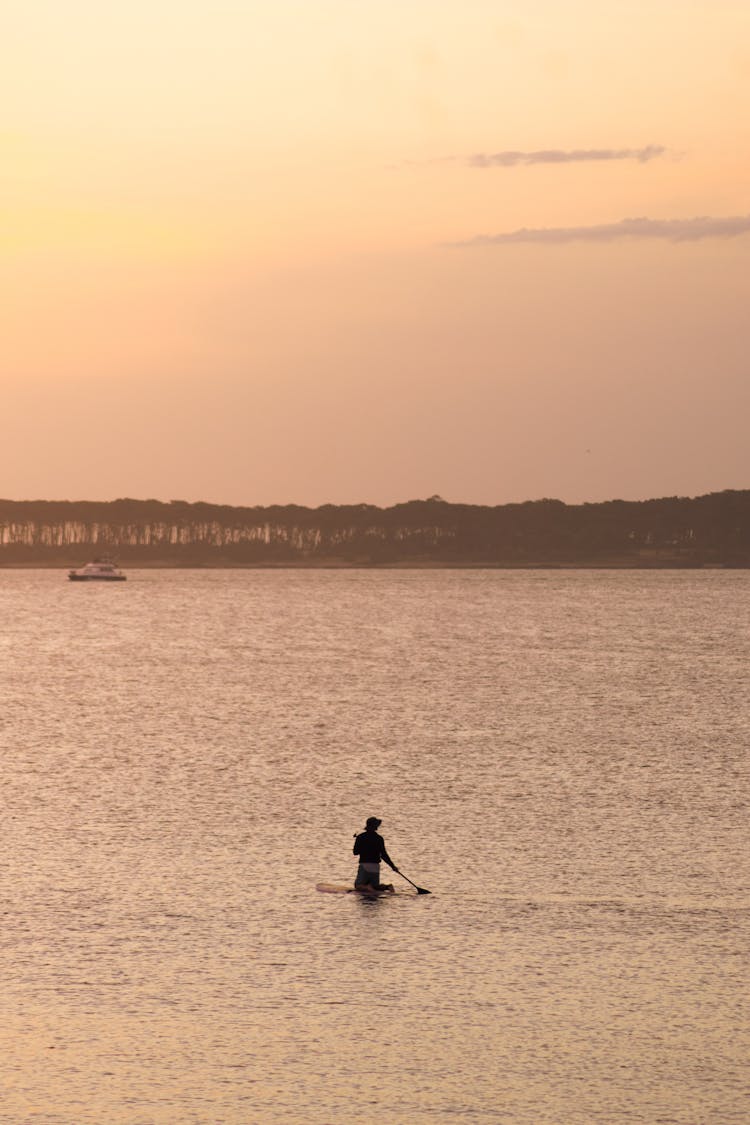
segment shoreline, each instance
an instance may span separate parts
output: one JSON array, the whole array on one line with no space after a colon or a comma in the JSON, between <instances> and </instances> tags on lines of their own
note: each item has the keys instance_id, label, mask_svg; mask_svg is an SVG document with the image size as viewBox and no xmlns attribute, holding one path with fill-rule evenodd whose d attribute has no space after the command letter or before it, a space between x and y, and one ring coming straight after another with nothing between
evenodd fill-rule
<instances>
[{"instance_id":1,"label":"shoreline","mask_svg":"<svg viewBox=\"0 0 750 1125\"><path fill-rule=\"evenodd\" d=\"M408 561L388 563L377 563L362 561L353 562L330 560L317 562L235 563L178 563L163 561L123 563L121 559L118 564L124 570L358 570L505 570L509 571L566 570L634 570L642 571L665 570L749 570L750 563L688 562L671 560L657 561L645 561L529 562L520 563L502 562L458 562ZM47 570L68 571L80 563L56 563L31 561L25 562L0 563L0 570Z\"/></svg>"}]
</instances>

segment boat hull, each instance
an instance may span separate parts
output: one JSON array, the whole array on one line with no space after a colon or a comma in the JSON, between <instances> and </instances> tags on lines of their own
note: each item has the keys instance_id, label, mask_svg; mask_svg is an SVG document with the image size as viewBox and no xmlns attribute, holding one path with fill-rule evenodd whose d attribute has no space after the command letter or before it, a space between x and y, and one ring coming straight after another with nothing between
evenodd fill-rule
<instances>
[{"instance_id":1,"label":"boat hull","mask_svg":"<svg viewBox=\"0 0 750 1125\"><path fill-rule=\"evenodd\" d=\"M68 577L70 581L81 582L119 582L126 581L126 575L107 576L103 575L89 575L75 574L71 573Z\"/></svg>"}]
</instances>

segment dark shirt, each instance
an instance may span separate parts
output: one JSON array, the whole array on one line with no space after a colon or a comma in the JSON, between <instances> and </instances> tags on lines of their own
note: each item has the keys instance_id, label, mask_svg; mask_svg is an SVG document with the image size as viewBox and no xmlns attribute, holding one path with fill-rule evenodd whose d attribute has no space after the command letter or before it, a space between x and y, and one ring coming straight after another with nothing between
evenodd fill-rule
<instances>
[{"instance_id":1,"label":"dark shirt","mask_svg":"<svg viewBox=\"0 0 750 1125\"><path fill-rule=\"evenodd\" d=\"M353 853L359 856L361 862L368 863L377 863L382 860L395 870L395 865L388 855L385 846L383 838L376 832L372 830L367 830L356 836L353 848Z\"/></svg>"}]
</instances>

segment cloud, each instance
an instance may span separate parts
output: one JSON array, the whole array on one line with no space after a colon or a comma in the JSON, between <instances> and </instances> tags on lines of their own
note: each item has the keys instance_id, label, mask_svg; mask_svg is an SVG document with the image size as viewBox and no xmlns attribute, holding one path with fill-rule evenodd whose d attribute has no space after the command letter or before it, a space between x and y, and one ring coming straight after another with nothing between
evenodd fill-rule
<instances>
[{"instance_id":1,"label":"cloud","mask_svg":"<svg viewBox=\"0 0 750 1125\"><path fill-rule=\"evenodd\" d=\"M666 155L668 151L665 146L652 144L640 148L604 149L575 149L571 150L549 149L531 151L505 150L492 153L476 153L466 156L443 156L425 160L405 161L393 166L394 168L454 165L480 169L505 168L543 164L554 165L588 162L604 162L633 160L644 163Z\"/></svg>"},{"instance_id":2,"label":"cloud","mask_svg":"<svg viewBox=\"0 0 750 1125\"><path fill-rule=\"evenodd\" d=\"M468 240L448 243L452 247L472 247L486 245L501 245L527 243L548 244L561 244L575 241L600 243L628 239L660 239L676 242L694 241L711 238L734 238L750 232L750 215L719 218L711 217L697 217L692 219L654 220L643 217L625 219L618 222L597 225L550 228L524 228L494 235L480 235Z\"/></svg>"},{"instance_id":3,"label":"cloud","mask_svg":"<svg viewBox=\"0 0 750 1125\"><path fill-rule=\"evenodd\" d=\"M660 145L649 145L641 148L607 149L540 150L527 152L510 150L487 154L478 153L466 158L465 163L472 167L485 169L498 167L505 168L522 165L549 164L562 164L586 162L599 162L633 160L644 163L664 155L667 151L665 147Z\"/></svg>"}]
</instances>

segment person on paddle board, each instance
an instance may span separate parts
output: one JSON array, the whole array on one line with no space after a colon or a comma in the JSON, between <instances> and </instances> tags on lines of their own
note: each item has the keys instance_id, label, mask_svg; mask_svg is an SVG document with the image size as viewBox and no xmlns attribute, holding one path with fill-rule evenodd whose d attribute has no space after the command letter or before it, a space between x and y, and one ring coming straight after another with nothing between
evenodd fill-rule
<instances>
[{"instance_id":1,"label":"person on paddle board","mask_svg":"<svg viewBox=\"0 0 750 1125\"><path fill-rule=\"evenodd\" d=\"M376 817L369 817L366 822L365 831L355 835L355 842L353 848L353 854L359 856L359 865L355 881L355 889L393 890L392 884L380 884L380 864L381 860L388 864L394 872L398 873L398 869L388 855L383 838L376 832L382 821Z\"/></svg>"}]
</instances>

